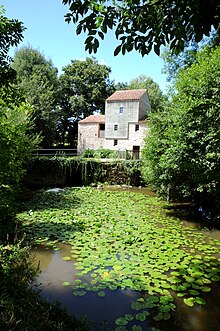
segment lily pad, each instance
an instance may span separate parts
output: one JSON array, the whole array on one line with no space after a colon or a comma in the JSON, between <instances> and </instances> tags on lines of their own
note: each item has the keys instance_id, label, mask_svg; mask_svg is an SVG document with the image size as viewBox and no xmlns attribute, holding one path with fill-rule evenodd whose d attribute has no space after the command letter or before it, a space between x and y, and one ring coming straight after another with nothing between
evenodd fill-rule
<instances>
[{"instance_id":1,"label":"lily pad","mask_svg":"<svg viewBox=\"0 0 220 331\"><path fill-rule=\"evenodd\" d=\"M124 317L120 317L115 320L115 324L118 325L123 326L128 324L128 322L126 318Z\"/></svg>"},{"instance_id":2,"label":"lily pad","mask_svg":"<svg viewBox=\"0 0 220 331\"><path fill-rule=\"evenodd\" d=\"M142 331L142 327L138 325L133 325L132 327L132 331Z\"/></svg>"},{"instance_id":3,"label":"lily pad","mask_svg":"<svg viewBox=\"0 0 220 331\"><path fill-rule=\"evenodd\" d=\"M185 304L190 307L193 307L195 303L195 299L191 297L189 298L185 298L184 301Z\"/></svg>"},{"instance_id":4,"label":"lily pad","mask_svg":"<svg viewBox=\"0 0 220 331\"><path fill-rule=\"evenodd\" d=\"M63 260L67 261L71 260L71 257L67 256L66 256L62 258Z\"/></svg>"}]
</instances>

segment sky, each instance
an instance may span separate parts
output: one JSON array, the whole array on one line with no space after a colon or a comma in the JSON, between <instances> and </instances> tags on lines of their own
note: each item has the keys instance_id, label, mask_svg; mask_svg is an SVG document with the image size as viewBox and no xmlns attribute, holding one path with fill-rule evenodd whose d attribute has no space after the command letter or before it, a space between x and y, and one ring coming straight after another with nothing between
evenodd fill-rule
<instances>
[{"instance_id":1,"label":"sky","mask_svg":"<svg viewBox=\"0 0 220 331\"><path fill-rule=\"evenodd\" d=\"M154 81L158 83L163 92L166 92L166 87L168 84L166 81L166 75L162 74L163 60L153 52L143 57L138 52L133 51L124 55L113 56L114 50L117 45L117 42L114 37L113 33L107 34L105 40L100 43L100 46L96 54L90 54L84 50L84 45L85 35L76 35L74 23L66 24L64 16L68 11L68 6L64 6L61 0L0 0L0 4L4 6L6 12L5 17L21 20L26 28L24 35L23 41L19 44L18 48L25 46L30 46L39 51L48 59L52 60L54 66L58 68L59 74L61 73L63 67L71 63L71 60L80 60L93 56L101 63L106 65L111 68L111 72L110 79L115 81L115 83L122 82L128 82L142 74L151 77ZM13 56L15 50L13 49L10 54Z\"/></svg>"}]
</instances>

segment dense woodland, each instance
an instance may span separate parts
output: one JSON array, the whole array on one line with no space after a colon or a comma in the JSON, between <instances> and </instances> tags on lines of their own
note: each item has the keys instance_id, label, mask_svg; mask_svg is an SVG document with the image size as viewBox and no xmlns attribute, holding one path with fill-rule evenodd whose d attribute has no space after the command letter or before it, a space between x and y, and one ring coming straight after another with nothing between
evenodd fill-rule
<instances>
[{"instance_id":1,"label":"dense woodland","mask_svg":"<svg viewBox=\"0 0 220 331\"><path fill-rule=\"evenodd\" d=\"M116 37L122 42L115 51L115 55L134 49L146 55L152 48L158 54L161 45L166 44L166 50L162 55L164 59L164 69L168 74L170 81L170 89L165 96L160 89L159 85L144 73L130 82L122 82L117 84L109 79L111 68L98 62L95 57L89 57L82 61L75 59L65 66L60 77L52 61L30 46L18 49L13 59L7 55L11 46L19 46L25 26L15 19L9 19L5 16L4 9L0 7L0 170L0 278L4 280L2 285L7 286L7 279L11 279L11 283L18 283L25 287L23 279L28 283L35 276L33 271L16 280L9 270L13 267L21 270L26 264L26 248L9 246L14 240L18 195L20 191L20 183L24 173L24 164L30 157L32 150L38 146L44 147L65 146L76 147L78 120L95 112L104 113L104 100L117 89L128 89L147 88L152 108L149 118L151 125L150 135L146 139L142 164L142 174L146 184L151 186L160 194L173 199L192 201L211 213L217 224L220 220L220 206L219 202L220 186L220 83L219 6L213 1L209 2L206 20L207 24L203 26L193 17L185 13L182 1L179 5L169 6L171 1L155 1L152 7L145 9L150 27L140 24L138 17L143 9L139 2L132 3L125 1L117 11L114 6L106 7L101 2L87 1L84 6L82 1L62 1L71 8L66 20L78 22L77 33L87 31L86 47L91 52L97 50L99 43L96 34L102 39L109 28L116 26ZM169 10L178 17L176 30L180 33L174 33L173 26L169 20ZM157 25L157 20L162 20L165 24L159 26L160 31L152 32ZM191 1L187 8L195 13L194 6L198 1ZM158 17L153 20L152 11L158 5ZM191 21L183 29L181 23L187 20L189 16ZM144 39L138 32L146 35L146 27L151 30ZM18 256L22 256L20 266L15 263ZM86 16L79 22L77 18L79 13ZM167 12L167 25L164 21L164 12ZM4 261L9 255L10 265ZM88 4L93 14L88 15ZM8 306L12 307L14 302L8 302ZM200 8L203 15L205 8ZM3 292L7 294L6 286ZM132 18L133 24L129 23ZM207 2L201 1L203 5Z\"/></svg>"}]
</instances>

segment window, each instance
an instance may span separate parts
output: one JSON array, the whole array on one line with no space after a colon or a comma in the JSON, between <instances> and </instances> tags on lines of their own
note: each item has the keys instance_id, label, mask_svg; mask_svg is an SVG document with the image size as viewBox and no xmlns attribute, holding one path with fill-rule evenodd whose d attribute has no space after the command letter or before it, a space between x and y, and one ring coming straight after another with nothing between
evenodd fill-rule
<instances>
[{"instance_id":1,"label":"window","mask_svg":"<svg viewBox=\"0 0 220 331\"><path fill-rule=\"evenodd\" d=\"M118 140L114 140L114 146L118 145Z\"/></svg>"},{"instance_id":2,"label":"window","mask_svg":"<svg viewBox=\"0 0 220 331\"><path fill-rule=\"evenodd\" d=\"M139 129L139 124L135 124L135 131L138 131Z\"/></svg>"},{"instance_id":3,"label":"window","mask_svg":"<svg viewBox=\"0 0 220 331\"><path fill-rule=\"evenodd\" d=\"M140 146L133 146L133 148L132 155L134 159L139 159L140 157Z\"/></svg>"},{"instance_id":4,"label":"window","mask_svg":"<svg viewBox=\"0 0 220 331\"><path fill-rule=\"evenodd\" d=\"M99 129L98 133L100 134L98 134L99 138L104 138L105 136L105 124L100 123L99 125Z\"/></svg>"},{"instance_id":5,"label":"window","mask_svg":"<svg viewBox=\"0 0 220 331\"><path fill-rule=\"evenodd\" d=\"M124 112L124 107L122 105L119 109L119 112L120 114Z\"/></svg>"},{"instance_id":6,"label":"window","mask_svg":"<svg viewBox=\"0 0 220 331\"><path fill-rule=\"evenodd\" d=\"M117 131L118 129L118 125L116 123L114 126L114 130Z\"/></svg>"}]
</instances>

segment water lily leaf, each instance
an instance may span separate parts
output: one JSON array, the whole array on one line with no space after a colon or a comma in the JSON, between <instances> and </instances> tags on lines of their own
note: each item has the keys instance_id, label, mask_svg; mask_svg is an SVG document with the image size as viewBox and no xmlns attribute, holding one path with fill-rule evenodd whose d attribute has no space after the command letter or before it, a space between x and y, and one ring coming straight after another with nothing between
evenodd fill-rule
<instances>
[{"instance_id":1,"label":"water lily leaf","mask_svg":"<svg viewBox=\"0 0 220 331\"><path fill-rule=\"evenodd\" d=\"M118 271L122 269L123 268L119 265L114 265L113 268L115 271Z\"/></svg>"},{"instance_id":2,"label":"water lily leaf","mask_svg":"<svg viewBox=\"0 0 220 331\"><path fill-rule=\"evenodd\" d=\"M190 283L195 281L195 279L193 277L189 276L184 276L184 277L186 281L186 282Z\"/></svg>"},{"instance_id":3,"label":"water lily leaf","mask_svg":"<svg viewBox=\"0 0 220 331\"><path fill-rule=\"evenodd\" d=\"M189 294L194 295L199 295L199 292L195 290L189 290Z\"/></svg>"},{"instance_id":4,"label":"water lily leaf","mask_svg":"<svg viewBox=\"0 0 220 331\"><path fill-rule=\"evenodd\" d=\"M67 256L66 256L62 258L63 260L67 261L71 260L71 257Z\"/></svg>"},{"instance_id":5,"label":"water lily leaf","mask_svg":"<svg viewBox=\"0 0 220 331\"><path fill-rule=\"evenodd\" d=\"M132 331L142 331L142 327L138 325L133 325L132 327Z\"/></svg>"},{"instance_id":6,"label":"water lily leaf","mask_svg":"<svg viewBox=\"0 0 220 331\"><path fill-rule=\"evenodd\" d=\"M206 304L206 302L203 298L197 297L196 296L195 301L196 303L202 305Z\"/></svg>"},{"instance_id":7,"label":"water lily leaf","mask_svg":"<svg viewBox=\"0 0 220 331\"><path fill-rule=\"evenodd\" d=\"M171 316L168 312L165 312L163 315L163 319L165 320L169 320Z\"/></svg>"},{"instance_id":8,"label":"water lily leaf","mask_svg":"<svg viewBox=\"0 0 220 331\"><path fill-rule=\"evenodd\" d=\"M155 303L159 302L159 298L157 296L154 295L150 296L147 300L148 304L150 302Z\"/></svg>"},{"instance_id":9,"label":"water lily leaf","mask_svg":"<svg viewBox=\"0 0 220 331\"><path fill-rule=\"evenodd\" d=\"M184 302L187 306L192 307L194 306L195 300L194 298L190 297L191 298L186 298L185 297Z\"/></svg>"},{"instance_id":10,"label":"water lily leaf","mask_svg":"<svg viewBox=\"0 0 220 331\"><path fill-rule=\"evenodd\" d=\"M135 310L139 310L143 308L143 303L139 302L135 301L137 302L132 303L131 308Z\"/></svg>"},{"instance_id":11,"label":"water lily leaf","mask_svg":"<svg viewBox=\"0 0 220 331\"><path fill-rule=\"evenodd\" d=\"M131 314L125 314L125 316L123 317L125 317L127 321L132 321L134 318L135 317Z\"/></svg>"},{"instance_id":12,"label":"water lily leaf","mask_svg":"<svg viewBox=\"0 0 220 331\"><path fill-rule=\"evenodd\" d=\"M128 322L126 318L124 317L120 317L116 319L115 322L116 325L122 325L123 326L128 324Z\"/></svg>"},{"instance_id":13,"label":"water lily leaf","mask_svg":"<svg viewBox=\"0 0 220 331\"><path fill-rule=\"evenodd\" d=\"M212 276L211 280L215 282L218 282L220 280L220 276L216 275Z\"/></svg>"},{"instance_id":14,"label":"water lily leaf","mask_svg":"<svg viewBox=\"0 0 220 331\"><path fill-rule=\"evenodd\" d=\"M61 284L64 286L69 286L70 284L71 283L66 281Z\"/></svg>"},{"instance_id":15,"label":"water lily leaf","mask_svg":"<svg viewBox=\"0 0 220 331\"><path fill-rule=\"evenodd\" d=\"M204 284L211 284L211 280L207 279L208 278L203 278L202 280Z\"/></svg>"},{"instance_id":16,"label":"water lily leaf","mask_svg":"<svg viewBox=\"0 0 220 331\"><path fill-rule=\"evenodd\" d=\"M145 322L146 316L146 314L144 313L138 313L138 315L137 313L135 317L137 321L138 320L143 322L144 320Z\"/></svg>"},{"instance_id":17,"label":"water lily leaf","mask_svg":"<svg viewBox=\"0 0 220 331\"><path fill-rule=\"evenodd\" d=\"M104 291L99 291L98 294L99 297L105 297L106 295Z\"/></svg>"},{"instance_id":18,"label":"water lily leaf","mask_svg":"<svg viewBox=\"0 0 220 331\"><path fill-rule=\"evenodd\" d=\"M163 313L159 313L153 317L153 320L158 321L164 320L163 319Z\"/></svg>"},{"instance_id":19,"label":"water lily leaf","mask_svg":"<svg viewBox=\"0 0 220 331\"><path fill-rule=\"evenodd\" d=\"M180 273L176 271L174 271L170 273L172 276L178 276L176 277L180 276Z\"/></svg>"},{"instance_id":20,"label":"water lily leaf","mask_svg":"<svg viewBox=\"0 0 220 331\"><path fill-rule=\"evenodd\" d=\"M203 292L210 292L211 290L211 288L206 286L202 286L201 289Z\"/></svg>"},{"instance_id":21,"label":"water lily leaf","mask_svg":"<svg viewBox=\"0 0 220 331\"><path fill-rule=\"evenodd\" d=\"M174 300L174 298L169 294L170 295L165 295L160 297L160 300L159 300L161 304L165 305L169 303L169 302L173 302Z\"/></svg>"},{"instance_id":22,"label":"water lily leaf","mask_svg":"<svg viewBox=\"0 0 220 331\"><path fill-rule=\"evenodd\" d=\"M72 293L76 296L84 296L86 293L86 291L75 291Z\"/></svg>"}]
</instances>

